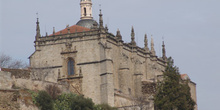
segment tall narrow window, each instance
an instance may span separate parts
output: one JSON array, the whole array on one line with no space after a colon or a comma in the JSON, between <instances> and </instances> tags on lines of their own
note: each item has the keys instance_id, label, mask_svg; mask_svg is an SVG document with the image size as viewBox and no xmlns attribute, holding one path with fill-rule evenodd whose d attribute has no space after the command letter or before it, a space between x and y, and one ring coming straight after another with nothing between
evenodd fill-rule
<instances>
[{"instance_id":1,"label":"tall narrow window","mask_svg":"<svg viewBox=\"0 0 220 110\"><path fill-rule=\"evenodd\" d=\"M86 13L86 8L84 6L84 16L88 15Z\"/></svg>"},{"instance_id":2,"label":"tall narrow window","mask_svg":"<svg viewBox=\"0 0 220 110\"><path fill-rule=\"evenodd\" d=\"M74 75L74 60L70 58L68 62L68 75Z\"/></svg>"}]
</instances>

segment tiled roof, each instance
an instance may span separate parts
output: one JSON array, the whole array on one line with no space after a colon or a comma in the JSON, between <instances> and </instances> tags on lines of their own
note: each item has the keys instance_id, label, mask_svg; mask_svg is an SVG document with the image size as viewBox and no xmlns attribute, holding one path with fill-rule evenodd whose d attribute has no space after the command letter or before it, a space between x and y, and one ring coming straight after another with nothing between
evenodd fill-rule
<instances>
[{"instance_id":1,"label":"tiled roof","mask_svg":"<svg viewBox=\"0 0 220 110\"><path fill-rule=\"evenodd\" d=\"M69 29L70 29L70 33L74 33L79 32L88 31L91 29L87 28L81 26L75 25L72 26L70 26ZM66 28L62 30L55 33L55 35L66 34L68 33L68 28ZM53 34L52 34L48 36L53 36Z\"/></svg>"}]
</instances>

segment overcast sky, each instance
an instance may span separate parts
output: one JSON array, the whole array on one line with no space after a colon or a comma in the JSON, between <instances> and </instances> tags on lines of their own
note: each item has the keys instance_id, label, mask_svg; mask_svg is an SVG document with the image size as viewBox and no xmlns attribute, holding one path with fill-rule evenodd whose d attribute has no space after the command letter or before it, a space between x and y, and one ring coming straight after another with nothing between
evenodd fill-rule
<instances>
[{"instance_id":1,"label":"overcast sky","mask_svg":"<svg viewBox=\"0 0 220 110\"><path fill-rule=\"evenodd\" d=\"M111 33L116 34L116 30L119 28L121 32L124 42L130 42L130 37L131 27L134 26L136 41L140 47L144 47L144 34L147 33L149 40L152 34L155 42L156 55L161 56L161 47L162 37L164 37L166 46L167 56L172 56L181 73L186 73L190 76L191 80L197 83L197 97L199 110L219 110L218 106L220 97L220 74L219 70L220 66L220 19L220 0L93 0L93 16L95 20L98 20L99 9L101 4L104 20L104 24L107 24ZM28 58L34 51L34 40L36 32L36 13L39 12L39 17L41 33L43 36L47 31L50 35L54 26L57 32L58 31L65 28L67 24L72 25L76 24L80 18L80 8L79 4L80 0L0 0L0 52L11 56L16 59L20 59L28 63Z\"/></svg>"}]
</instances>

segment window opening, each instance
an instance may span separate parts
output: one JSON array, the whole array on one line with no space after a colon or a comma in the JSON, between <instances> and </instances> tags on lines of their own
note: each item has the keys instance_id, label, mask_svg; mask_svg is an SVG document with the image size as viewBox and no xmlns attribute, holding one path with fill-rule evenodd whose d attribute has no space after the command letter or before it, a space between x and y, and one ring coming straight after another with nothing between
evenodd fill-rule
<instances>
[{"instance_id":1,"label":"window opening","mask_svg":"<svg viewBox=\"0 0 220 110\"><path fill-rule=\"evenodd\" d=\"M74 75L74 63L73 59L69 59L68 64L68 75Z\"/></svg>"},{"instance_id":2,"label":"window opening","mask_svg":"<svg viewBox=\"0 0 220 110\"><path fill-rule=\"evenodd\" d=\"M84 16L88 15L86 13L86 8L84 6Z\"/></svg>"}]
</instances>

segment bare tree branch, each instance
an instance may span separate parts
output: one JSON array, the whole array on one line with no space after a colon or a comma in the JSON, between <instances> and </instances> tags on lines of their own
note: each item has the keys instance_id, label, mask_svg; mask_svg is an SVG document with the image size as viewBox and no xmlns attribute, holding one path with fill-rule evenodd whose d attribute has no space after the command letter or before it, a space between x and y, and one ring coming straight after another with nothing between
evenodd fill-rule
<instances>
[{"instance_id":1,"label":"bare tree branch","mask_svg":"<svg viewBox=\"0 0 220 110\"><path fill-rule=\"evenodd\" d=\"M28 67L27 64L20 60L16 60L11 58L10 56L3 54L1 54L0 57L0 67L5 68L10 68L17 69L24 68Z\"/></svg>"},{"instance_id":2,"label":"bare tree branch","mask_svg":"<svg viewBox=\"0 0 220 110\"><path fill-rule=\"evenodd\" d=\"M7 67L11 61L13 59L11 57L4 54L1 54L0 57L0 67Z\"/></svg>"}]
</instances>

